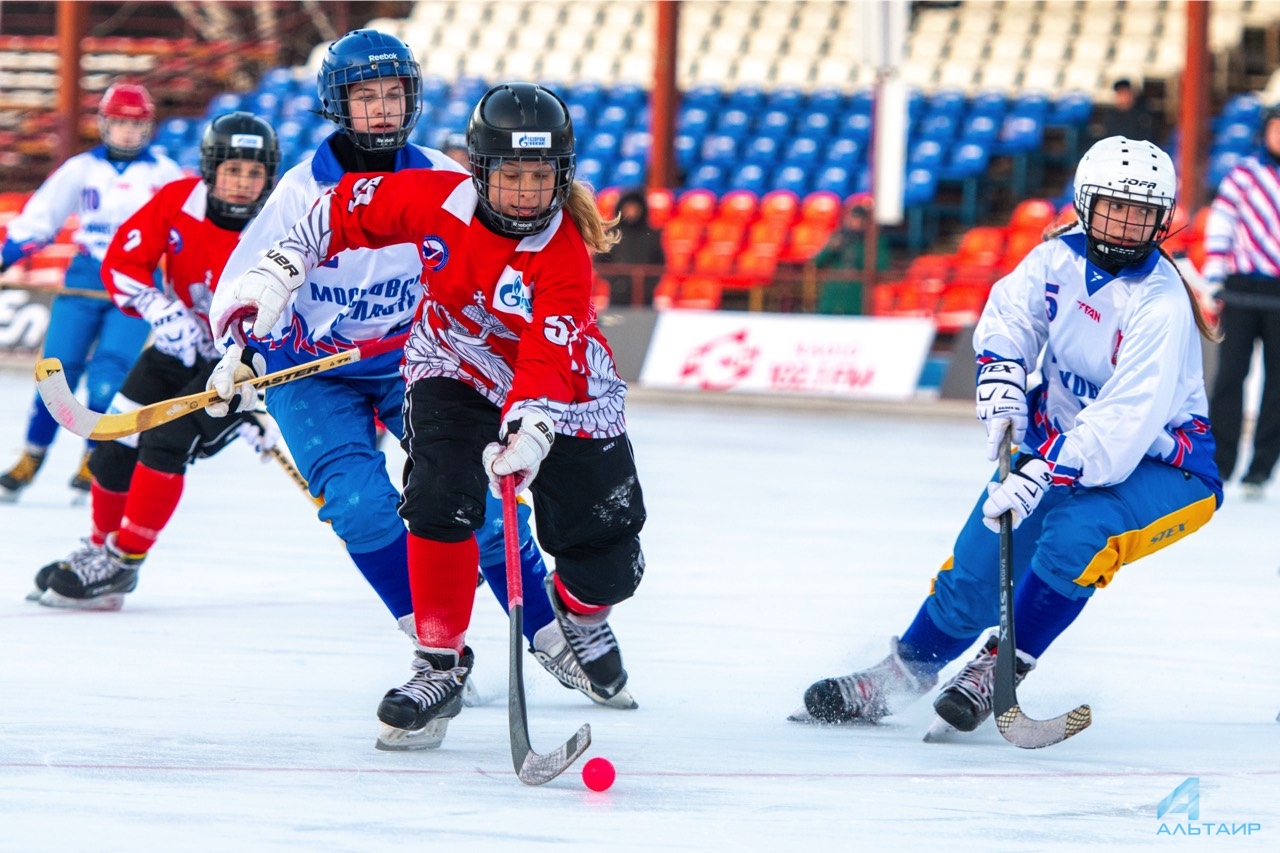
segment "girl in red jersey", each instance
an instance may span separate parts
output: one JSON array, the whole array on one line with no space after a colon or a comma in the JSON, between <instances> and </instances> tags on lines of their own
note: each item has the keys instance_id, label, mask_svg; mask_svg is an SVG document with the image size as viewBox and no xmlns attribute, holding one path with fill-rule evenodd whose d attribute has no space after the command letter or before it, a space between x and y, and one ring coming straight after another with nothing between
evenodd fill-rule
<instances>
[{"instance_id":1,"label":"girl in red jersey","mask_svg":"<svg viewBox=\"0 0 1280 853\"><path fill-rule=\"evenodd\" d=\"M404 376L409 385L403 444L408 454L400 515L408 522L411 587L421 651L418 689L397 697L408 725L414 728L455 717L472 656L464 644L474 598L477 552L474 533L485 521L485 490L512 473L532 493L540 545L557 560L547 583L554 609L573 653L598 693L609 698L623 689L627 678L617 643L606 621L611 606L633 595L645 565L638 538L646 515L624 417L625 390L591 307L592 253L607 251L618 239L610 224L602 221L589 188L574 181L574 133L566 106L554 93L534 84L509 82L484 94L471 117L466 135L472 175L420 170L383 175L349 175L235 284L233 316L251 322L254 336L267 335L307 273L344 249L411 242L420 249L427 292L405 349Z\"/></svg>"},{"instance_id":2,"label":"girl in red jersey","mask_svg":"<svg viewBox=\"0 0 1280 853\"><path fill-rule=\"evenodd\" d=\"M257 213L274 183L280 153L275 133L267 122L247 112L234 112L214 118L201 143L201 176L169 182L118 229L104 257L101 278L116 304L127 315L141 317L151 325L153 340L127 375L112 404L112 411L123 411L201 391L220 356L213 343L207 315L212 290L245 225ZM257 421L251 413L218 420L201 411L136 435L96 445L88 462L91 473L92 531L79 550L37 572L34 599L45 605L89 609L118 609L137 583L138 568L179 503L187 464L213 455L242 433L262 452L271 446L269 421ZM153 286L154 272L164 262L164 290Z\"/></svg>"}]
</instances>

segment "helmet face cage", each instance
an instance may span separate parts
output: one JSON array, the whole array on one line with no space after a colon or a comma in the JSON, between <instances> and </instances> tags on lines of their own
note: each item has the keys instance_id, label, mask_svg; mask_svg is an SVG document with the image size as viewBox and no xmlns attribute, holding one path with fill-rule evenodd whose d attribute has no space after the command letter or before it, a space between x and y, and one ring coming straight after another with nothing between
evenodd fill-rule
<instances>
[{"instance_id":1,"label":"helmet face cage","mask_svg":"<svg viewBox=\"0 0 1280 853\"><path fill-rule=\"evenodd\" d=\"M280 154L277 136L268 122L250 113L240 111L217 116L205 131L201 143L200 169L202 179L209 189L207 204L212 211L229 219L248 220L258 213L275 184L279 165ZM217 169L224 161L237 159L248 160L263 163L266 170L266 182L257 199L247 204L235 204L216 198L213 193L217 182Z\"/></svg>"},{"instance_id":2,"label":"helmet face cage","mask_svg":"<svg viewBox=\"0 0 1280 853\"><path fill-rule=\"evenodd\" d=\"M154 131L155 107L147 89L141 85L122 83L110 85L104 93L98 108L99 135L110 156L117 159L133 159L149 144ZM112 143L109 132L114 123L125 121L138 122L146 125L137 145L121 146Z\"/></svg>"},{"instance_id":3,"label":"helmet face cage","mask_svg":"<svg viewBox=\"0 0 1280 853\"><path fill-rule=\"evenodd\" d=\"M562 100L551 91L531 83L509 83L494 87L481 98L470 119L467 132L468 160L481 206L490 224L503 235L518 238L541 232L569 198L576 167L572 121ZM490 197L491 190L504 190L501 166L509 164L549 164L554 171L549 202L545 208L527 216L512 216L497 208Z\"/></svg>"},{"instance_id":4,"label":"helmet face cage","mask_svg":"<svg viewBox=\"0 0 1280 853\"><path fill-rule=\"evenodd\" d=\"M398 38L373 30L357 30L347 34L329 46L318 74L317 86L324 116L337 124L358 148L372 152L395 151L404 146L421 113L421 71L408 46ZM358 131L354 128L351 92L353 84L386 78L399 80L404 95L370 100L359 99L365 107L357 107L357 113L366 108L371 115L403 117L399 127L393 131Z\"/></svg>"},{"instance_id":5,"label":"helmet face cage","mask_svg":"<svg viewBox=\"0 0 1280 853\"><path fill-rule=\"evenodd\" d=\"M1082 158L1075 176L1074 207L1086 234L1089 253L1094 259L1116 268L1142 262L1167 237L1175 206L1176 178L1172 162L1166 153L1150 142L1129 140L1123 137L1110 137L1095 144ZM1106 202L1107 198L1127 204L1122 216L1117 216Z\"/></svg>"}]
</instances>

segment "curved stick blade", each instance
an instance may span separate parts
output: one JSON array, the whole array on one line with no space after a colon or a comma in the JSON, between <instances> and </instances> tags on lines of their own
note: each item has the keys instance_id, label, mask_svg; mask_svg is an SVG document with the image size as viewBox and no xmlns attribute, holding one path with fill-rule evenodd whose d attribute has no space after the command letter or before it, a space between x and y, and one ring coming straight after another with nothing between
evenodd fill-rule
<instances>
[{"instance_id":1,"label":"curved stick blade","mask_svg":"<svg viewBox=\"0 0 1280 853\"><path fill-rule=\"evenodd\" d=\"M92 411L81 404L68 384L62 364L58 358L45 358L38 361L35 368L35 376L40 397L57 423L77 436L89 438L103 415Z\"/></svg>"},{"instance_id":2,"label":"curved stick blade","mask_svg":"<svg viewBox=\"0 0 1280 853\"><path fill-rule=\"evenodd\" d=\"M1036 720L1026 716L1016 704L995 718L997 727L1005 740L1016 746L1026 749L1042 748L1059 743L1077 734L1092 724L1091 706L1084 704L1064 714L1049 720Z\"/></svg>"}]
</instances>

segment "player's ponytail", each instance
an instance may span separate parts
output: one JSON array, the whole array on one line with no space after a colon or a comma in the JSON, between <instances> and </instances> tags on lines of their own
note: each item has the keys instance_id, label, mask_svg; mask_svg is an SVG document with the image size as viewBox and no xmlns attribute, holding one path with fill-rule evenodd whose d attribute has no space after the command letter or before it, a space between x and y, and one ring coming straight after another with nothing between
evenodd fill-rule
<instances>
[{"instance_id":1,"label":"player's ponytail","mask_svg":"<svg viewBox=\"0 0 1280 853\"><path fill-rule=\"evenodd\" d=\"M1175 268L1187 294L1192 307L1195 323L1202 337L1211 342L1218 343L1223 339L1221 332L1215 327L1210 325L1203 313L1196 293L1184 276L1174 260L1162 246L1159 250L1161 255L1168 259Z\"/></svg>"},{"instance_id":2,"label":"player's ponytail","mask_svg":"<svg viewBox=\"0 0 1280 853\"><path fill-rule=\"evenodd\" d=\"M622 238L616 227L621 218L615 215L611 220L604 220L600 213L590 185L574 180L564 206L580 232L589 250L594 253L606 253Z\"/></svg>"}]
</instances>

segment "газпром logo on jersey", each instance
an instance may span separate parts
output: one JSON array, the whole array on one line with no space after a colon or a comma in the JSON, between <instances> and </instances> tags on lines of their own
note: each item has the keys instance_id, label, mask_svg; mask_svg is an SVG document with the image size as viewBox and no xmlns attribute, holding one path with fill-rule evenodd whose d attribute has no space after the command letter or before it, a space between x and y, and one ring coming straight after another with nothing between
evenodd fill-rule
<instances>
[{"instance_id":1,"label":"\u0433\u0430\u0437\u043f\u0440\u043e\u043c logo on jersey","mask_svg":"<svg viewBox=\"0 0 1280 853\"><path fill-rule=\"evenodd\" d=\"M525 281L521 272L506 266L495 287L493 305L495 309L504 313L521 316L527 322L532 321L532 311L530 283Z\"/></svg>"}]
</instances>

